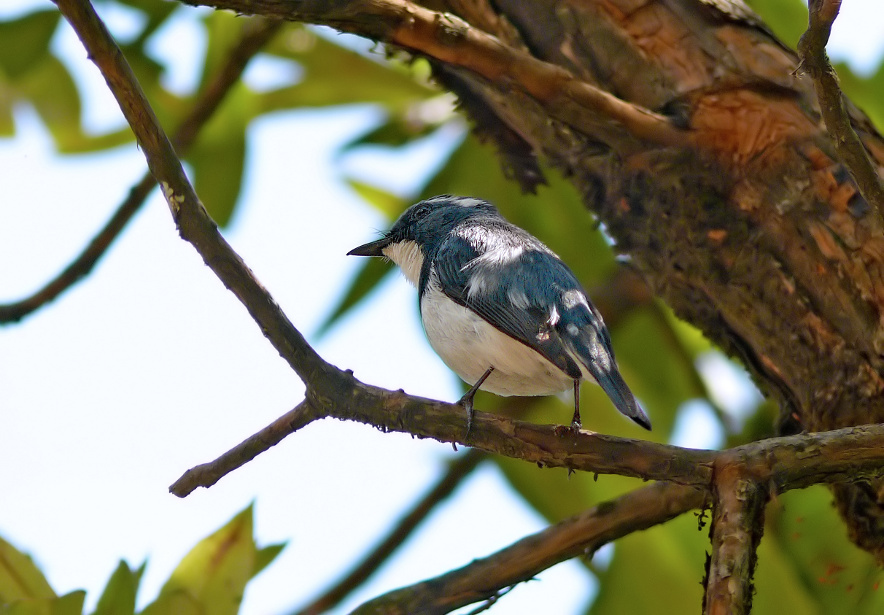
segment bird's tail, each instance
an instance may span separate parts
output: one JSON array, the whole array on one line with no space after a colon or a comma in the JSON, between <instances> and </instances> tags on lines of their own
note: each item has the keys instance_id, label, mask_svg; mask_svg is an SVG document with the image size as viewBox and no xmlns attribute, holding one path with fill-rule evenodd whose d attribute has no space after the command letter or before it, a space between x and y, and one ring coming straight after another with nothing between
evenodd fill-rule
<instances>
[{"instance_id":1,"label":"bird's tail","mask_svg":"<svg viewBox=\"0 0 884 615\"><path fill-rule=\"evenodd\" d=\"M617 410L647 430L651 430L651 423L649 417L639 405L634 395L624 380L618 369L609 340L605 334L598 331L593 327L580 328L578 335L567 336L565 342L573 354L592 376L613 402Z\"/></svg>"},{"instance_id":2,"label":"bird's tail","mask_svg":"<svg viewBox=\"0 0 884 615\"><path fill-rule=\"evenodd\" d=\"M616 364L612 364L612 369L605 371L597 370L595 374L589 366L587 367L601 387L609 397L620 412L647 430L651 431L651 423L649 418L639 405L634 395L623 379L617 368Z\"/></svg>"}]
</instances>

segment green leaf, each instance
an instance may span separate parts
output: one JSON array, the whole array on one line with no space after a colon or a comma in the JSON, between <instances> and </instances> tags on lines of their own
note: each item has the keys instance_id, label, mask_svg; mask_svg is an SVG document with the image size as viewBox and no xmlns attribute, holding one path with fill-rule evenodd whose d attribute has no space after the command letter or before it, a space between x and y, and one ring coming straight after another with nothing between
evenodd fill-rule
<instances>
[{"instance_id":1,"label":"green leaf","mask_svg":"<svg viewBox=\"0 0 884 615\"><path fill-rule=\"evenodd\" d=\"M627 383L651 414L654 430L661 437L668 438L671 434L679 407L686 401L693 398L705 398L706 391L694 365L694 358L672 330L669 323L657 310L657 305L648 305L629 314L612 332L612 339L618 361Z\"/></svg>"},{"instance_id":2,"label":"green leaf","mask_svg":"<svg viewBox=\"0 0 884 615\"><path fill-rule=\"evenodd\" d=\"M400 197L382 189L377 187L348 177L345 182L366 201L386 216L391 221L412 203L406 201Z\"/></svg>"},{"instance_id":3,"label":"green leaf","mask_svg":"<svg viewBox=\"0 0 884 615\"><path fill-rule=\"evenodd\" d=\"M15 135L15 126L13 113L13 109L15 101L12 95L0 93L0 136L9 137ZM6 87L0 78L0 92L2 92Z\"/></svg>"},{"instance_id":4,"label":"green leaf","mask_svg":"<svg viewBox=\"0 0 884 615\"><path fill-rule=\"evenodd\" d=\"M82 136L80 121L80 97L73 80L65 66L55 56L46 56L38 65L32 68L18 83L19 92L31 103L52 135L58 148L63 151L70 149L70 143L79 141Z\"/></svg>"},{"instance_id":5,"label":"green leaf","mask_svg":"<svg viewBox=\"0 0 884 615\"><path fill-rule=\"evenodd\" d=\"M284 542L271 545L258 549L255 556L255 565L251 576L255 576L265 569L282 551L288 544Z\"/></svg>"},{"instance_id":6,"label":"green leaf","mask_svg":"<svg viewBox=\"0 0 884 615\"><path fill-rule=\"evenodd\" d=\"M807 4L801 0L747 0L747 4L762 18L766 25L770 27L777 37L792 49L796 48L798 40L807 28L808 24L808 13Z\"/></svg>"},{"instance_id":7,"label":"green leaf","mask_svg":"<svg viewBox=\"0 0 884 615\"><path fill-rule=\"evenodd\" d=\"M0 537L0 604L27 599L55 599L56 595L43 574L34 563L30 556L23 553L4 540Z\"/></svg>"},{"instance_id":8,"label":"green leaf","mask_svg":"<svg viewBox=\"0 0 884 615\"><path fill-rule=\"evenodd\" d=\"M869 553L859 549L848 540L843 522L832 504L832 493L823 486L815 486L804 490L792 491L780 496L768 506L766 532L759 555L757 578L759 587L758 596L762 597L765 582L780 569L788 568L794 577L794 581L819 613L848 613L862 615L884 612L884 597L878 588L884 579L884 574ZM771 592L779 592L781 583L775 581L769 584ZM780 553L776 558L771 555L771 550ZM794 612L812 612L801 608ZM777 615L772 607L768 612Z\"/></svg>"},{"instance_id":9,"label":"green leaf","mask_svg":"<svg viewBox=\"0 0 884 615\"><path fill-rule=\"evenodd\" d=\"M261 94L262 112L306 106L327 106L370 102L382 104L390 111L403 112L416 102L438 94L438 90L430 86L417 70L394 62L380 63L330 41L308 28L294 24L274 38L264 50L269 54L297 61L303 71L303 77L298 83Z\"/></svg>"},{"instance_id":10,"label":"green leaf","mask_svg":"<svg viewBox=\"0 0 884 615\"><path fill-rule=\"evenodd\" d=\"M701 580L706 549L708 545L707 531L698 529L696 517L691 514L685 514L667 523L639 533L634 533L615 542L614 554L608 567L599 572L600 591L590 609L590 614L629 613L695 613L701 610L702 591Z\"/></svg>"},{"instance_id":11,"label":"green leaf","mask_svg":"<svg viewBox=\"0 0 884 615\"><path fill-rule=\"evenodd\" d=\"M166 613L182 614L195 613L210 613L214 615L234 614L238 612L246 584L254 574L256 567L257 548L252 537L253 527L253 515L251 504L219 530L200 542L184 557L164 586L158 599L144 613L151 615Z\"/></svg>"},{"instance_id":12,"label":"green leaf","mask_svg":"<svg viewBox=\"0 0 884 615\"><path fill-rule=\"evenodd\" d=\"M823 615L832 611L820 610L820 606L801 581L777 542L766 534L759 545L758 552L758 562L753 580L756 592L753 601L753 615L779 615L785 612L791 612L812 615Z\"/></svg>"},{"instance_id":13,"label":"green leaf","mask_svg":"<svg viewBox=\"0 0 884 615\"><path fill-rule=\"evenodd\" d=\"M0 21L0 70L12 80L16 80L32 69L40 62L49 56L49 45L58 23L61 14L55 10L46 11L36 11L10 21Z\"/></svg>"},{"instance_id":14,"label":"green leaf","mask_svg":"<svg viewBox=\"0 0 884 615\"><path fill-rule=\"evenodd\" d=\"M866 113L880 131L884 126L884 100L882 100L881 93L884 89L884 63L881 64L876 72L868 77L862 77L855 74L846 64L839 63L835 67L843 90L857 106Z\"/></svg>"},{"instance_id":15,"label":"green leaf","mask_svg":"<svg viewBox=\"0 0 884 615\"><path fill-rule=\"evenodd\" d=\"M199 600L186 590L182 589L165 591L152 603L145 608L140 615L206 615L210 612L201 604Z\"/></svg>"},{"instance_id":16,"label":"green leaf","mask_svg":"<svg viewBox=\"0 0 884 615\"><path fill-rule=\"evenodd\" d=\"M225 101L202 131L186 159L191 166L195 190L211 216L221 227L230 221L241 191L246 155L246 130L248 125L253 94L243 85L239 84L230 93Z\"/></svg>"},{"instance_id":17,"label":"green leaf","mask_svg":"<svg viewBox=\"0 0 884 615\"><path fill-rule=\"evenodd\" d=\"M204 18L204 23L207 35L207 42L203 70L201 76L199 90L203 89L220 68L227 60L232 50L236 48L242 38L243 32L251 18L241 17L231 12L225 11L213 11Z\"/></svg>"},{"instance_id":18,"label":"green leaf","mask_svg":"<svg viewBox=\"0 0 884 615\"><path fill-rule=\"evenodd\" d=\"M439 126L439 122L430 122L408 118L398 115L392 115L379 125L349 142L340 150L341 154L361 146L370 145L378 145L392 147L401 147L428 135Z\"/></svg>"},{"instance_id":19,"label":"green leaf","mask_svg":"<svg viewBox=\"0 0 884 615\"><path fill-rule=\"evenodd\" d=\"M380 282L384 278L393 271L393 267L382 259L378 258L364 258L360 269L345 291L341 299L319 326L315 335L322 336L342 317L367 296Z\"/></svg>"},{"instance_id":20,"label":"green leaf","mask_svg":"<svg viewBox=\"0 0 884 615\"><path fill-rule=\"evenodd\" d=\"M4 615L82 615L85 591L77 590L60 597L18 601L6 606L0 603L0 612Z\"/></svg>"},{"instance_id":21,"label":"green leaf","mask_svg":"<svg viewBox=\"0 0 884 615\"><path fill-rule=\"evenodd\" d=\"M94 615L132 615L135 611L136 600L139 584L145 568L145 563L135 570L130 569L125 561L121 561L109 580L98 602Z\"/></svg>"},{"instance_id":22,"label":"green leaf","mask_svg":"<svg viewBox=\"0 0 884 615\"><path fill-rule=\"evenodd\" d=\"M144 28L138 37L137 41L141 44L159 28L180 5L162 0L117 0L122 4L137 9L148 18Z\"/></svg>"}]
</instances>

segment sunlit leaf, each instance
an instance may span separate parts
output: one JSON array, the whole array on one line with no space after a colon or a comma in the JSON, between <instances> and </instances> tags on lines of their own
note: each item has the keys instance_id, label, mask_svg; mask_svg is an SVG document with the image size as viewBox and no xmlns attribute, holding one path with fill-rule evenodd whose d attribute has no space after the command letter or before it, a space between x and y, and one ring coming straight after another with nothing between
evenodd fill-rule
<instances>
[{"instance_id":1,"label":"sunlit leaf","mask_svg":"<svg viewBox=\"0 0 884 615\"><path fill-rule=\"evenodd\" d=\"M99 600L93 615L132 615L135 611L136 599L140 581L145 569L144 564L137 569L130 569L126 562L121 561L109 580Z\"/></svg>"},{"instance_id":2,"label":"sunlit leaf","mask_svg":"<svg viewBox=\"0 0 884 615\"><path fill-rule=\"evenodd\" d=\"M784 612L792 612L812 615L816 614L823 615L830 612L822 609L801 579L796 569L791 566L789 561L778 543L766 534L758 547L758 562L754 577L756 593L753 602L753 613L759 615L780 615Z\"/></svg>"},{"instance_id":3,"label":"sunlit leaf","mask_svg":"<svg viewBox=\"0 0 884 615\"><path fill-rule=\"evenodd\" d=\"M82 615L86 591L78 590L60 597L35 599L18 601L6 606L0 601L0 611L5 615Z\"/></svg>"},{"instance_id":4,"label":"sunlit leaf","mask_svg":"<svg viewBox=\"0 0 884 615\"><path fill-rule=\"evenodd\" d=\"M182 589L177 589L163 592L155 601L147 606L139 615L206 615L208 612L196 597L186 590Z\"/></svg>"},{"instance_id":5,"label":"sunlit leaf","mask_svg":"<svg viewBox=\"0 0 884 615\"><path fill-rule=\"evenodd\" d=\"M25 599L55 598L56 596L45 577L30 557L18 550L0 537L0 604Z\"/></svg>"},{"instance_id":6,"label":"sunlit leaf","mask_svg":"<svg viewBox=\"0 0 884 615\"><path fill-rule=\"evenodd\" d=\"M253 523L252 507L250 505L219 530L196 545L181 561L165 584L157 601L144 612L153 615L164 613L211 613L215 615L233 614L238 612L245 586L255 571L257 549L252 537Z\"/></svg>"}]
</instances>

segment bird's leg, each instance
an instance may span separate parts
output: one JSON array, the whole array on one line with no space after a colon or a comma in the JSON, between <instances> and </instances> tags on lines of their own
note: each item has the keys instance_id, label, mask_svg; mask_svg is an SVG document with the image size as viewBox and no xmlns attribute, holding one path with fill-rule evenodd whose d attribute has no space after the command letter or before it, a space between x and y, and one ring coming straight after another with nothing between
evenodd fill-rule
<instances>
[{"instance_id":1,"label":"bird's leg","mask_svg":"<svg viewBox=\"0 0 884 615\"><path fill-rule=\"evenodd\" d=\"M480 387L494 370L494 366L490 366L474 385L467 391L457 403L465 408L467 413L467 428L466 435L469 436L473 415L473 398Z\"/></svg>"},{"instance_id":2,"label":"bird's leg","mask_svg":"<svg viewBox=\"0 0 884 615\"><path fill-rule=\"evenodd\" d=\"M574 413L571 424L571 429L574 431L579 431L581 427L581 419L579 409L579 393L580 379L574 379L574 402L575 406Z\"/></svg>"}]
</instances>

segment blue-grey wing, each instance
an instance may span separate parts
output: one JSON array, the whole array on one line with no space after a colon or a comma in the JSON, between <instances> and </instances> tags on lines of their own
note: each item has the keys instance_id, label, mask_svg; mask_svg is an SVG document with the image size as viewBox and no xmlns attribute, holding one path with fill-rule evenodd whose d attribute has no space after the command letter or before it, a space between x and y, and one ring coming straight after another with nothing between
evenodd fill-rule
<instances>
[{"instance_id":1,"label":"blue-grey wing","mask_svg":"<svg viewBox=\"0 0 884 615\"><path fill-rule=\"evenodd\" d=\"M556 328L558 318L561 314L561 298L557 290L564 286L580 288L571 271L557 257L545 250L497 248L480 252L468 241L460 237L452 237L441 246L432 262L444 293L456 302L469 308L500 331L534 349L572 378L581 378L581 369L567 351Z\"/></svg>"}]
</instances>

